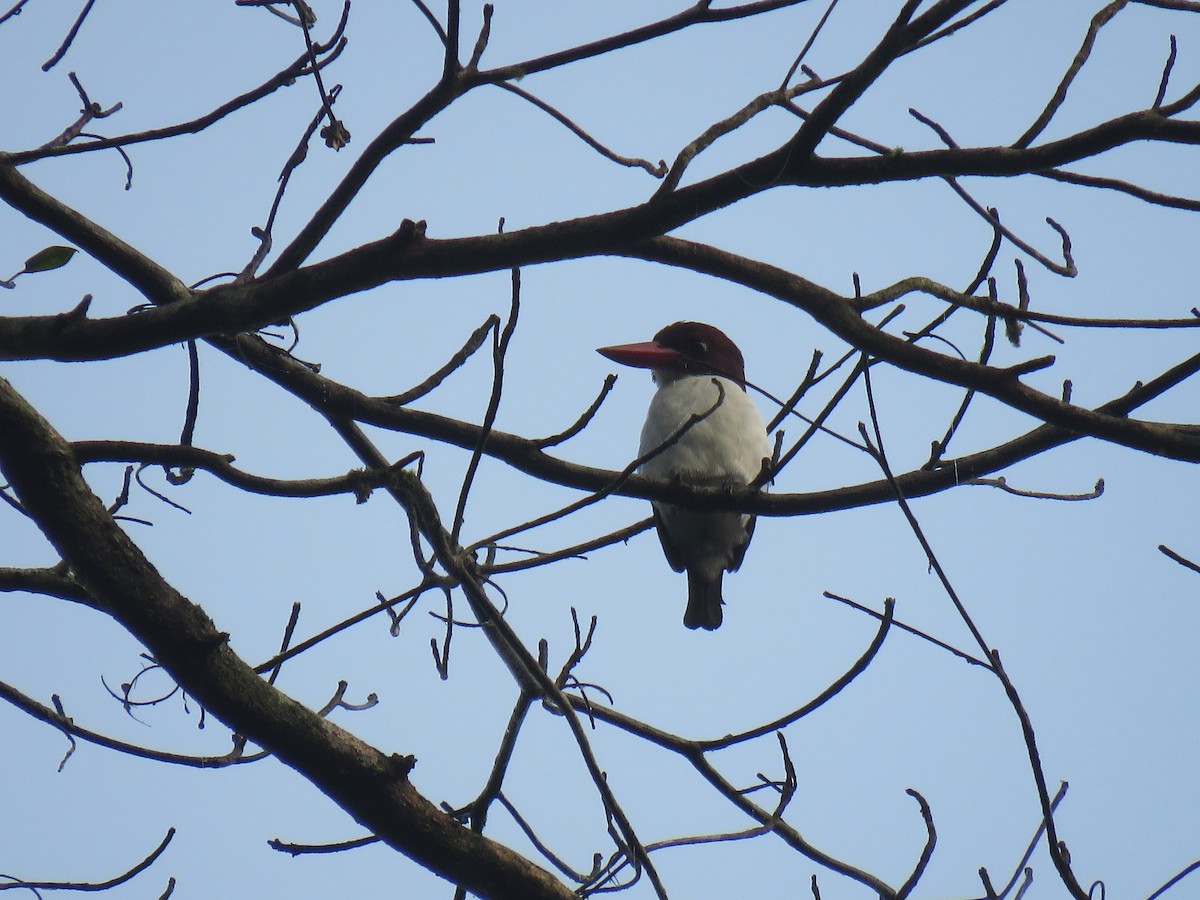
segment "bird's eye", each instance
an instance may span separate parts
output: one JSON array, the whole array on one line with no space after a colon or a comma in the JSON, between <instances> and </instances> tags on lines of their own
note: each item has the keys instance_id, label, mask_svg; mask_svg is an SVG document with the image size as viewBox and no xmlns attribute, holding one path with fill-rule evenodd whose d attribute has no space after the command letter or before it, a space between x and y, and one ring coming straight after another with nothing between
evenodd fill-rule
<instances>
[{"instance_id":1,"label":"bird's eye","mask_svg":"<svg viewBox=\"0 0 1200 900\"><path fill-rule=\"evenodd\" d=\"M708 348L706 342L699 340L693 342L692 348L694 357L703 357L707 352Z\"/></svg>"}]
</instances>

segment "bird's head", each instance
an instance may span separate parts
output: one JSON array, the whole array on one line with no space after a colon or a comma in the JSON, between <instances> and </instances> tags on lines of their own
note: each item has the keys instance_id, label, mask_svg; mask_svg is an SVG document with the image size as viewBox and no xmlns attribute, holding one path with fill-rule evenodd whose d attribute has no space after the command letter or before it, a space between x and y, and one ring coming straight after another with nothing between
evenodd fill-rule
<instances>
[{"instance_id":1,"label":"bird's head","mask_svg":"<svg viewBox=\"0 0 1200 900\"><path fill-rule=\"evenodd\" d=\"M637 343L598 348L597 352L615 362L635 367L651 369L654 380L660 386L686 375L716 375L729 378L745 391L744 359L741 352L729 337L713 326L696 322L677 322L660 330L650 342Z\"/></svg>"}]
</instances>

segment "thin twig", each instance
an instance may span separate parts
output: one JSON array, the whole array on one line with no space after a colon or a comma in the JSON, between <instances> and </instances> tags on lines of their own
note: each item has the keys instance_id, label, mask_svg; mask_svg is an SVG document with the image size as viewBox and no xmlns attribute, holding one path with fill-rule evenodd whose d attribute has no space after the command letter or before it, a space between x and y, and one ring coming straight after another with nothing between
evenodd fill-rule
<instances>
[{"instance_id":1,"label":"thin twig","mask_svg":"<svg viewBox=\"0 0 1200 900\"><path fill-rule=\"evenodd\" d=\"M86 0L85 4L59 48L41 67L42 71L46 72L60 61L65 55L74 41L84 21L93 7L95 0Z\"/></svg>"},{"instance_id":2,"label":"thin twig","mask_svg":"<svg viewBox=\"0 0 1200 900\"><path fill-rule=\"evenodd\" d=\"M283 841L277 838L268 840L267 845L277 851L287 853L293 856L316 854L328 854L348 851L371 845L380 842L381 838L372 835L344 841L321 844L302 844Z\"/></svg>"},{"instance_id":3,"label":"thin twig","mask_svg":"<svg viewBox=\"0 0 1200 900\"><path fill-rule=\"evenodd\" d=\"M991 663L971 655L919 629L893 619L892 626L922 639L971 664L988 669L992 668ZM864 613L878 620L882 621L884 614L876 611L853 600L826 590L822 592L822 596L842 603L856 610Z\"/></svg>"},{"instance_id":4,"label":"thin twig","mask_svg":"<svg viewBox=\"0 0 1200 900\"><path fill-rule=\"evenodd\" d=\"M31 0L19 0L16 4L2 15L0 15L0 26L6 21L21 14L23 10L23 7Z\"/></svg>"},{"instance_id":5,"label":"thin twig","mask_svg":"<svg viewBox=\"0 0 1200 900\"><path fill-rule=\"evenodd\" d=\"M291 64L257 87L240 95L198 118L174 125L108 138L99 138L91 144L75 143L12 153L7 158L15 165L21 165L41 158L102 150L137 143L148 142L201 131L239 109L250 105L282 87L292 86L299 77L309 73L309 55L307 51ZM347 20L343 18L330 42L314 46L315 51L324 58L320 62L321 69L331 63L340 55L346 44L342 34Z\"/></svg>"},{"instance_id":6,"label":"thin twig","mask_svg":"<svg viewBox=\"0 0 1200 900\"><path fill-rule=\"evenodd\" d=\"M256 673L261 674L275 670L282 662L295 657L330 638L361 622L403 604L403 608L393 620L393 629L408 613L423 594L429 590L445 586L440 582L425 580L419 585L393 598L380 600L380 602L342 620L290 648L284 649L276 655L254 667Z\"/></svg>"},{"instance_id":7,"label":"thin twig","mask_svg":"<svg viewBox=\"0 0 1200 900\"><path fill-rule=\"evenodd\" d=\"M440 22L426 4L421 0L411 0L434 30L444 47L448 42L447 36L445 30Z\"/></svg>"},{"instance_id":8,"label":"thin twig","mask_svg":"<svg viewBox=\"0 0 1200 900\"><path fill-rule=\"evenodd\" d=\"M1029 147L1037 136L1042 133L1065 100L1068 90L1090 55L1100 30L1105 25L1122 9L1128 4L1129 0L1114 0L1093 16L1084 40L1048 103L1028 130L1011 145L1016 149L1023 149Z\"/></svg>"},{"instance_id":9,"label":"thin twig","mask_svg":"<svg viewBox=\"0 0 1200 900\"><path fill-rule=\"evenodd\" d=\"M807 39L801 50L793 62L780 85L781 90L786 88L801 65L806 55L813 45L837 4L839 0L830 0L829 4Z\"/></svg>"},{"instance_id":10,"label":"thin twig","mask_svg":"<svg viewBox=\"0 0 1200 900\"><path fill-rule=\"evenodd\" d=\"M1184 868L1147 897L1146 900L1156 900L1181 881L1193 872L1200 870L1200 860L1197 860Z\"/></svg>"},{"instance_id":11,"label":"thin twig","mask_svg":"<svg viewBox=\"0 0 1200 900\"><path fill-rule=\"evenodd\" d=\"M951 440L964 419L967 410L976 393L973 389L967 389L945 433L941 439L933 442L930 457L925 464L925 468L931 468L942 458ZM986 365L990 358L994 345L996 322L995 316L989 316L986 321L983 342L978 360L981 365Z\"/></svg>"},{"instance_id":12,"label":"thin twig","mask_svg":"<svg viewBox=\"0 0 1200 900\"><path fill-rule=\"evenodd\" d=\"M1045 831L1045 821L1040 819L1038 825L1023 855L1015 867L1012 875L1003 889L995 896L1002 898L1006 896L1016 884L1022 872L1029 873L1028 864ZM1065 797L1068 789L1068 782L1060 782L1059 788L1050 804L1052 811L1056 811L1058 806ZM977 900L989 900L986 897ZM985 884L990 885L990 878Z\"/></svg>"},{"instance_id":13,"label":"thin twig","mask_svg":"<svg viewBox=\"0 0 1200 900\"><path fill-rule=\"evenodd\" d=\"M942 586L978 645L992 662L992 667L1019 719L1038 796L1041 803L1051 857L1064 885L1076 900L1087 900L1087 893L1078 882L1057 833L1045 777L1031 721L1014 685L1003 668L998 651L989 647L946 574L903 494L896 483L886 456L868 367L863 378L874 436L872 445L865 425L860 424L860 432L872 450L872 454L894 490L897 502Z\"/></svg>"},{"instance_id":14,"label":"thin twig","mask_svg":"<svg viewBox=\"0 0 1200 900\"><path fill-rule=\"evenodd\" d=\"M1169 51L1160 80L1160 84L1154 101L1151 108L1156 110L1160 108L1164 102L1169 83L1171 73L1175 64L1177 52L1177 44L1175 34L1169 35Z\"/></svg>"},{"instance_id":15,"label":"thin twig","mask_svg":"<svg viewBox=\"0 0 1200 900\"><path fill-rule=\"evenodd\" d=\"M902 886L896 891L896 900L904 900L916 887L918 882L928 866L937 842L937 835L930 807L925 799L919 792L911 788L906 790L907 794L913 797L919 805L920 812L925 825L927 838L921 854L911 873Z\"/></svg>"},{"instance_id":16,"label":"thin twig","mask_svg":"<svg viewBox=\"0 0 1200 900\"><path fill-rule=\"evenodd\" d=\"M681 150L667 172L666 176L652 198L651 202L662 198L674 191L691 161L721 137L732 132L766 109L788 103L801 93L812 88L807 83L793 87L778 89L760 94L732 115L713 124Z\"/></svg>"},{"instance_id":17,"label":"thin twig","mask_svg":"<svg viewBox=\"0 0 1200 900\"><path fill-rule=\"evenodd\" d=\"M579 434L592 420L615 384L617 379L615 374L610 373L606 376L598 395L584 412L577 419L571 426L561 432L542 438L534 439L533 443L540 449L559 445Z\"/></svg>"},{"instance_id":18,"label":"thin twig","mask_svg":"<svg viewBox=\"0 0 1200 900\"><path fill-rule=\"evenodd\" d=\"M1074 277L1077 273L1077 269L1070 254L1070 247L1065 231L1050 218L1045 219L1057 231L1064 240L1063 250L1065 259L1061 264L1053 261L1001 224L991 210L980 203L960 184L957 178L947 175L941 177L970 208L1022 250L1027 253L1049 270L1067 277ZM957 145L944 128L914 109L909 109L910 113L920 121L933 129L951 149L957 149Z\"/></svg>"},{"instance_id":19,"label":"thin twig","mask_svg":"<svg viewBox=\"0 0 1200 900\"><path fill-rule=\"evenodd\" d=\"M287 652L296 627L301 609L301 602L293 602L291 613L284 631L278 656L279 660L271 669L267 680L269 684L274 684L281 670L284 656Z\"/></svg>"},{"instance_id":20,"label":"thin twig","mask_svg":"<svg viewBox=\"0 0 1200 900\"><path fill-rule=\"evenodd\" d=\"M310 121L293 151L285 163L278 178L278 186L264 226L251 229L251 234L259 240L259 245L252 257L238 276L238 280L247 280L255 274L272 247L274 223L292 175L307 157L309 142L322 121L331 114L331 109L342 89L342 85L335 85L326 96L323 92L321 108Z\"/></svg>"},{"instance_id":21,"label":"thin twig","mask_svg":"<svg viewBox=\"0 0 1200 900\"><path fill-rule=\"evenodd\" d=\"M378 398L392 404L403 406L429 393L440 385L448 376L461 367L482 345L488 333L497 328L500 322L499 316L491 313L486 320L474 330L460 349L442 366L419 384L402 393Z\"/></svg>"},{"instance_id":22,"label":"thin twig","mask_svg":"<svg viewBox=\"0 0 1200 900\"><path fill-rule=\"evenodd\" d=\"M118 102L106 110L98 103L91 101L75 72L68 72L68 77L75 88L82 104L79 118L58 135L38 147L38 151L47 150L66 145L79 136L88 136L83 133L83 128L94 119L105 118L123 109L123 103ZM129 159L125 155L125 161L130 168Z\"/></svg>"},{"instance_id":23,"label":"thin twig","mask_svg":"<svg viewBox=\"0 0 1200 900\"><path fill-rule=\"evenodd\" d=\"M660 160L657 166L642 158L624 156L611 150L594 138L567 116L549 104L527 91L509 82L499 82L494 85L520 97L548 114L599 153L610 160L624 166L641 168L656 178L661 178L668 172L665 161Z\"/></svg>"},{"instance_id":24,"label":"thin twig","mask_svg":"<svg viewBox=\"0 0 1200 900\"><path fill-rule=\"evenodd\" d=\"M474 47L466 68L473 71L477 69L490 39L491 25L494 10L493 3L484 3L482 10L482 25Z\"/></svg>"},{"instance_id":25,"label":"thin twig","mask_svg":"<svg viewBox=\"0 0 1200 900\"><path fill-rule=\"evenodd\" d=\"M1192 211L1200 211L1200 200L1157 192L1123 180L1074 172L1060 168L1043 170L1032 174L1055 181L1122 192L1151 204Z\"/></svg>"},{"instance_id":26,"label":"thin twig","mask_svg":"<svg viewBox=\"0 0 1200 900\"><path fill-rule=\"evenodd\" d=\"M44 705L4 682L0 682L0 697L35 718L87 742L131 756L176 765L195 768L221 768L255 762L268 756L264 751L249 755L244 754L245 740L234 735L233 747L229 753L218 756L191 756L147 748L112 738L79 725L55 709Z\"/></svg>"},{"instance_id":27,"label":"thin twig","mask_svg":"<svg viewBox=\"0 0 1200 900\"><path fill-rule=\"evenodd\" d=\"M1185 567L1200 573L1200 565L1184 557L1167 547L1166 545L1161 544L1157 547L1164 555Z\"/></svg>"},{"instance_id":28,"label":"thin twig","mask_svg":"<svg viewBox=\"0 0 1200 900\"><path fill-rule=\"evenodd\" d=\"M1097 480L1092 490L1076 493L1050 492L1016 488L1008 484L1005 476L999 476L995 478L985 478L981 477L963 480L961 484L989 486L994 487L1016 496L1037 499L1043 499L1070 502L1084 501L1096 499L1103 495L1106 483L1102 477Z\"/></svg>"},{"instance_id":29,"label":"thin twig","mask_svg":"<svg viewBox=\"0 0 1200 900\"><path fill-rule=\"evenodd\" d=\"M893 622L894 600L888 597L884 602L884 611L880 619L880 624L869 646L845 672L815 697L803 705L768 723L738 733L726 735L720 738L703 740L695 742L697 750L705 752L727 748L777 731L799 720L822 706L838 694L867 669L881 648Z\"/></svg>"},{"instance_id":30,"label":"thin twig","mask_svg":"<svg viewBox=\"0 0 1200 900\"><path fill-rule=\"evenodd\" d=\"M175 827L170 827L157 847L141 861L120 875L103 882L36 882L20 880L13 883L0 886L5 889L10 888L17 888L31 891L35 893L40 890L57 890L87 892L104 892L124 884L153 865L165 851L175 835Z\"/></svg>"},{"instance_id":31,"label":"thin twig","mask_svg":"<svg viewBox=\"0 0 1200 900\"><path fill-rule=\"evenodd\" d=\"M725 389L720 380L713 377L712 382L717 389L717 397L712 406L700 413L693 414L659 445L640 455L627 465L603 487L564 507L520 524L505 529L475 543L468 549L474 551L483 546L490 545L519 533L536 528L565 517L600 501L617 490L641 467L673 446L690 431L716 412L725 400Z\"/></svg>"},{"instance_id":32,"label":"thin twig","mask_svg":"<svg viewBox=\"0 0 1200 900\"><path fill-rule=\"evenodd\" d=\"M511 296L509 317L503 329L493 328L493 382L479 437L467 467L460 490L451 530L451 538L457 543L464 523L467 500L490 433L494 425L503 391L504 369L508 348L519 317L520 307L520 268L513 268L511 272Z\"/></svg>"}]
</instances>

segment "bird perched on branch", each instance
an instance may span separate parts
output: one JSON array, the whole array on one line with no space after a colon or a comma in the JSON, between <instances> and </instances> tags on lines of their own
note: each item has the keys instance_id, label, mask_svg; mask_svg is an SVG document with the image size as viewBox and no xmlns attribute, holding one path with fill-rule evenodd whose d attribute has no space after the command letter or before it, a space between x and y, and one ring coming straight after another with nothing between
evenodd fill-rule
<instances>
[{"instance_id":1,"label":"bird perched on branch","mask_svg":"<svg viewBox=\"0 0 1200 900\"><path fill-rule=\"evenodd\" d=\"M638 470L644 476L696 486L731 487L748 485L758 477L771 456L763 421L757 408L746 394L743 355L721 330L699 322L678 322L661 329L650 342L599 348L597 352L614 362L650 369L657 388L641 433L639 457L647 457ZM755 516L736 512L708 512L654 502L654 520L667 561L676 572L688 571L688 602L683 623L689 628L715 629L722 624L722 583L724 572L739 568L754 530Z\"/></svg>"}]
</instances>

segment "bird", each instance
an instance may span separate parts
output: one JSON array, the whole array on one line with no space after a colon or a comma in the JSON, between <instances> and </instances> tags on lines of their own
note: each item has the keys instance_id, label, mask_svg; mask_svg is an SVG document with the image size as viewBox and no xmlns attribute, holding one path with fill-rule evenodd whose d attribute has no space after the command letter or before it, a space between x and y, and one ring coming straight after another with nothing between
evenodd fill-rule
<instances>
[{"instance_id":1,"label":"bird","mask_svg":"<svg viewBox=\"0 0 1200 900\"><path fill-rule=\"evenodd\" d=\"M695 486L732 488L752 484L769 463L770 451L763 419L746 392L744 356L731 339L716 327L699 322L681 321L662 328L651 341L598 348L598 354L623 365L650 369L656 388L640 435L639 458L647 457L637 470L643 476ZM683 623L689 629L716 630L723 622L723 573L739 569L755 528L755 516L733 511L701 511L653 501L653 518L666 560L675 572L687 571L688 600Z\"/></svg>"}]
</instances>

